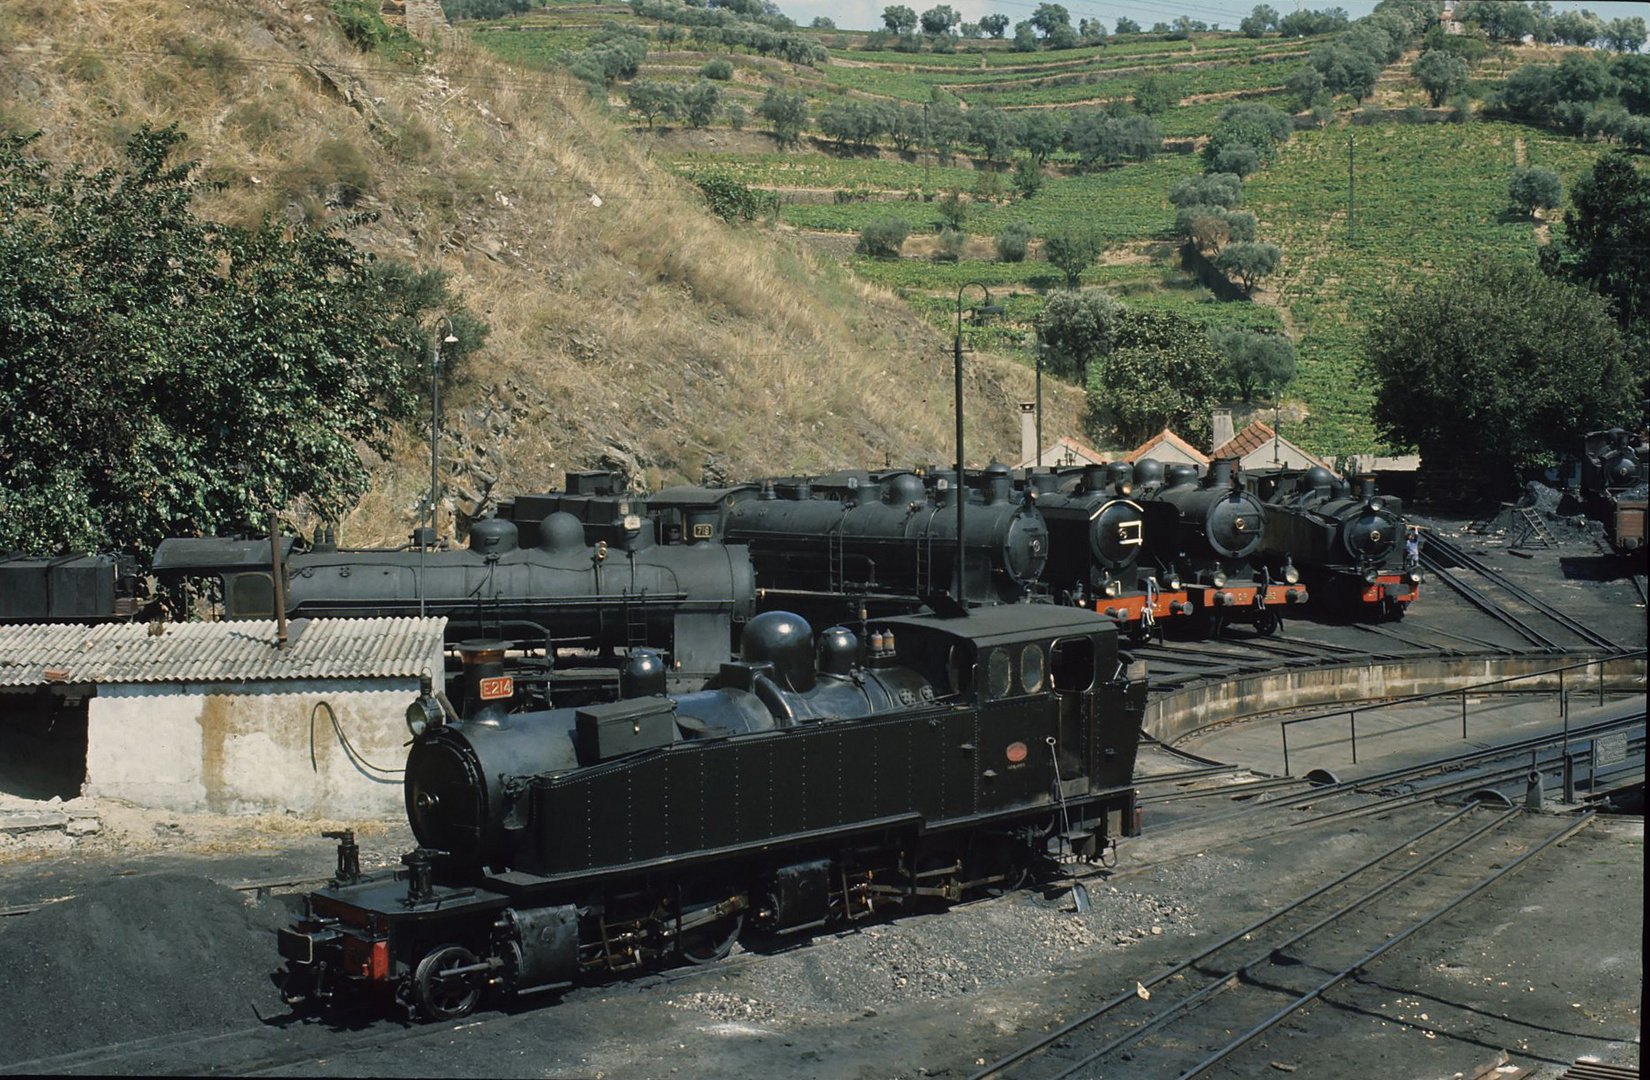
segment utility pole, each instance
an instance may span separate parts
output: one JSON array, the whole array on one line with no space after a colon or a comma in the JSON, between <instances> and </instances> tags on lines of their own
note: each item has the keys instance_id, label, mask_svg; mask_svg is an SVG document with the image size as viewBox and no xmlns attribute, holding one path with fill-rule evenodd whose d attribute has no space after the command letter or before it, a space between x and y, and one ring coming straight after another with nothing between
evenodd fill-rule
<instances>
[{"instance_id":1,"label":"utility pole","mask_svg":"<svg viewBox=\"0 0 1650 1080\"><path fill-rule=\"evenodd\" d=\"M929 102L923 102L923 138L924 160L924 188L925 194L929 187L929 174L931 158L933 151L930 139L929 122Z\"/></svg>"},{"instance_id":2,"label":"utility pole","mask_svg":"<svg viewBox=\"0 0 1650 1080\"><path fill-rule=\"evenodd\" d=\"M1354 173L1355 151L1355 134L1349 132L1348 185L1348 235L1349 243L1354 242L1355 236Z\"/></svg>"}]
</instances>

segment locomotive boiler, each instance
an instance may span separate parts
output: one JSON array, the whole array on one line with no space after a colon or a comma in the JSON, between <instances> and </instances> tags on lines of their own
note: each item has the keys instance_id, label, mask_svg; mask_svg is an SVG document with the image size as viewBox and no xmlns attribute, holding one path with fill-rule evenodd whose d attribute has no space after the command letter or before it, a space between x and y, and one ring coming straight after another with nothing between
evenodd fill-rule
<instances>
[{"instance_id":1,"label":"locomotive boiler","mask_svg":"<svg viewBox=\"0 0 1650 1080\"><path fill-rule=\"evenodd\" d=\"M305 917L279 938L287 999L311 1004L377 994L428 1020L462 1017L491 992L505 998L596 974L722 957L739 937L796 934L1017 883L1030 870L1099 857L1107 844L1134 828L1133 768L1144 712L1144 667L1118 651L1115 623L1089 611L1052 605L1011 605L954 615L893 617L875 623L867 642L839 626L815 638L807 622L790 612L765 612L748 624L740 653L698 692L665 695L659 667L643 652L628 658L623 699L605 705L512 714L493 707L460 721L425 700L408 711L416 734L406 766L406 810L420 846L394 871L362 876L351 837L342 838L334 883L308 896Z\"/></svg>"}]
</instances>

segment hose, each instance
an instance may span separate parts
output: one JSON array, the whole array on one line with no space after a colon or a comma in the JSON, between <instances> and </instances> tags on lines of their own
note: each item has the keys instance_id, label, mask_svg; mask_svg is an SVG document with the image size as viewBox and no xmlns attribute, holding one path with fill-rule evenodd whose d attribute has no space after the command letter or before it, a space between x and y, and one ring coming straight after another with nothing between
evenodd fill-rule
<instances>
[{"instance_id":1,"label":"hose","mask_svg":"<svg viewBox=\"0 0 1650 1080\"><path fill-rule=\"evenodd\" d=\"M330 703L325 700L319 700L312 709L309 728L310 752L312 771L318 773L315 736L315 719L320 710L324 708L327 712L334 731L346 754L352 762L369 770L389 776L403 776L405 769L390 769L378 766L369 761L354 748L342 728Z\"/></svg>"}]
</instances>

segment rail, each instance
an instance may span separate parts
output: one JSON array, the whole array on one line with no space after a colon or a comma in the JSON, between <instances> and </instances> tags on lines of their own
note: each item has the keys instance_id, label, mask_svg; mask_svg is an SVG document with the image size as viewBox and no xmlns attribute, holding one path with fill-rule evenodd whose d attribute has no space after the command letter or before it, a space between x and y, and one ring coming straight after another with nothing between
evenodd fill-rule
<instances>
[{"instance_id":1,"label":"rail","mask_svg":"<svg viewBox=\"0 0 1650 1080\"><path fill-rule=\"evenodd\" d=\"M1280 721L1284 775L1290 775L1289 728L1296 725L1346 716L1349 724L1352 764L1358 764L1356 723L1359 712L1367 713L1397 706L1459 696L1462 739L1467 740L1469 725L1468 694L1489 688L1556 674L1558 678L1557 698L1561 717L1568 729L1570 691L1565 685L1565 672L1596 667L1598 704L1603 706L1606 692L1605 666L1613 661L1643 659L1647 656L1647 649L1631 652L1622 652L1528 673L1500 678L1453 689L1396 698L1387 701L1334 710L1309 716Z\"/></svg>"}]
</instances>

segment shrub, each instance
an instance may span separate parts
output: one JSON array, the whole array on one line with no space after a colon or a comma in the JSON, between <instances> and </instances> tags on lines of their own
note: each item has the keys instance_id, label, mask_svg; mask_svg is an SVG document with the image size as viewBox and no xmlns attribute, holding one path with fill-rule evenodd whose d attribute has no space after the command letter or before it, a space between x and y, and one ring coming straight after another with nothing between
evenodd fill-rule
<instances>
[{"instance_id":1,"label":"shrub","mask_svg":"<svg viewBox=\"0 0 1650 1080\"><path fill-rule=\"evenodd\" d=\"M903 218L888 218L869 223L861 230L859 242L855 249L857 253L879 258L892 258L900 255L904 243L910 234L910 225Z\"/></svg>"},{"instance_id":2,"label":"shrub","mask_svg":"<svg viewBox=\"0 0 1650 1080\"><path fill-rule=\"evenodd\" d=\"M1216 259L1215 265L1221 272L1238 279L1246 293L1251 292L1260 279L1275 272L1281 262L1281 249L1275 244L1255 242L1229 243Z\"/></svg>"},{"instance_id":3,"label":"shrub","mask_svg":"<svg viewBox=\"0 0 1650 1080\"><path fill-rule=\"evenodd\" d=\"M363 52L379 51L398 59L413 62L423 59L424 47L402 27L389 25L381 16L377 0L332 0L331 10L346 38Z\"/></svg>"},{"instance_id":4,"label":"shrub","mask_svg":"<svg viewBox=\"0 0 1650 1080\"><path fill-rule=\"evenodd\" d=\"M750 221L777 213L779 196L772 192L752 189L738 180L726 175L715 173L707 173L694 177L693 181L704 196L711 211L730 223L739 220Z\"/></svg>"},{"instance_id":5,"label":"shrub","mask_svg":"<svg viewBox=\"0 0 1650 1080\"><path fill-rule=\"evenodd\" d=\"M1015 221L1005 226L996 238L996 248L999 259L1005 262L1019 263L1025 260L1030 242L1035 234L1031 225L1023 221Z\"/></svg>"},{"instance_id":6,"label":"shrub","mask_svg":"<svg viewBox=\"0 0 1650 1080\"><path fill-rule=\"evenodd\" d=\"M969 212L969 206L963 201L960 191L954 190L948 192L939 199L936 205L941 219L953 229L961 229L966 222Z\"/></svg>"},{"instance_id":7,"label":"shrub","mask_svg":"<svg viewBox=\"0 0 1650 1080\"><path fill-rule=\"evenodd\" d=\"M958 229L945 228L940 231L938 238L938 246L933 257L935 262L956 262L960 259L966 244L966 234Z\"/></svg>"},{"instance_id":8,"label":"shrub","mask_svg":"<svg viewBox=\"0 0 1650 1080\"><path fill-rule=\"evenodd\" d=\"M1013 175L1013 184L1016 191L1022 198L1031 198L1040 191L1045 181L1041 165L1030 153L1017 156L1014 166Z\"/></svg>"},{"instance_id":9,"label":"shrub","mask_svg":"<svg viewBox=\"0 0 1650 1080\"><path fill-rule=\"evenodd\" d=\"M716 58L704 64L700 69L699 74L704 78L719 81L726 81L731 79L733 75L733 64L726 58Z\"/></svg>"},{"instance_id":10,"label":"shrub","mask_svg":"<svg viewBox=\"0 0 1650 1080\"><path fill-rule=\"evenodd\" d=\"M727 123L735 131L743 130L748 120L748 111L742 102L731 101L725 106L724 115Z\"/></svg>"}]
</instances>

